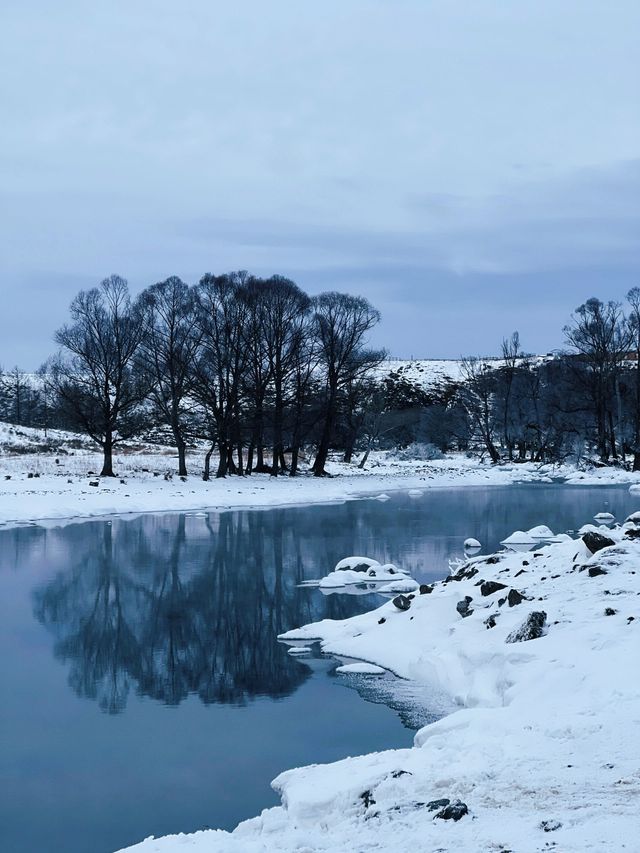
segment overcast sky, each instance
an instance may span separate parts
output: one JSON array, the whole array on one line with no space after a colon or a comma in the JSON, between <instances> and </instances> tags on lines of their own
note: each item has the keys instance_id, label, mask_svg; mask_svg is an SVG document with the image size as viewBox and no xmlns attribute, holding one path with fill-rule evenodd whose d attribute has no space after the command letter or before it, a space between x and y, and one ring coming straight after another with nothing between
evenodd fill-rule
<instances>
[{"instance_id":1,"label":"overcast sky","mask_svg":"<svg viewBox=\"0 0 640 853\"><path fill-rule=\"evenodd\" d=\"M205 273L242 268L261 274L287 274L312 293L335 288L367 296L384 315L375 340L399 356L443 357L496 352L502 338L518 328L526 350L543 351L562 345L562 328L572 310L589 296L621 299L631 286L640 284L640 4L635 0L591 2L587 0L335 0L313 3L302 0L186 0L182 2L2 0L0 11L0 365L34 368L53 350L52 333L65 320L72 295L114 271L126 277L134 290L175 273L191 283Z\"/></svg>"}]
</instances>

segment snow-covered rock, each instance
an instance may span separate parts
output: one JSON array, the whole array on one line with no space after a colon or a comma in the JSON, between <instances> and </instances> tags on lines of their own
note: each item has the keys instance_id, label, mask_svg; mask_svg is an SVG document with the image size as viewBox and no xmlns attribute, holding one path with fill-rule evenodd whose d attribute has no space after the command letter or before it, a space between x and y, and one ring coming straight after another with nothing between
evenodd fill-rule
<instances>
[{"instance_id":1,"label":"snow-covered rock","mask_svg":"<svg viewBox=\"0 0 640 853\"><path fill-rule=\"evenodd\" d=\"M549 527L545 525L539 525L532 528L527 531L528 536L537 541L542 540L550 540L554 535L553 531Z\"/></svg>"},{"instance_id":2,"label":"snow-covered rock","mask_svg":"<svg viewBox=\"0 0 640 853\"><path fill-rule=\"evenodd\" d=\"M343 568L337 568L319 581L320 589L337 588L357 584L367 583L383 584L401 580L408 574L405 570L399 568L393 564L380 564L372 560L367 570ZM355 561L369 559L365 558L354 557L345 559ZM339 566L346 561L340 561Z\"/></svg>"},{"instance_id":3,"label":"snow-covered rock","mask_svg":"<svg viewBox=\"0 0 640 853\"><path fill-rule=\"evenodd\" d=\"M464 542L464 550L471 551L479 549L482 547L480 541L472 537L468 537Z\"/></svg>"},{"instance_id":4,"label":"snow-covered rock","mask_svg":"<svg viewBox=\"0 0 640 853\"><path fill-rule=\"evenodd\" d=\"M413 592L419 589L419 584L414 580L410 578L399 578L378 588L377 591L381 593L397 594L401 593L405 594Z\"/></svg>"},{"instance_id":5,"label":"snow-covered rock","mask_svg":"<svg viewBox=\"0 0 640 853\"><path fill-rule=\"evenodd\" d=\"M379 561L368 557L356 556L350 556L339 561L334 568L334 572L345 570L349 570L357 572L365 572L373 566L378 566L380 565Z\"/></svg>"},{"instance_id":6,"label":"snow-covered rock","mask_svg":"<svg viewBox=\"0 0 640 853\"><path fill-rule=\"evenodd\" d=\"M379 675L385 674L386 670L383 668L376 665L363 662L355 662L357 663L345 664L336 668L335 672L341 674L356 674Z\"/></svg>"}]
</instances>

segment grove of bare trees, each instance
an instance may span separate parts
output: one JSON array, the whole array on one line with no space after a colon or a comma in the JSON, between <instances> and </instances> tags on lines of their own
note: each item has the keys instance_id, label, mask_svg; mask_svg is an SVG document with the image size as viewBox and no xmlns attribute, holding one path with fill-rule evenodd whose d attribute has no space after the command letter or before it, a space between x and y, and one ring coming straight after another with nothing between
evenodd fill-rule
<instances>
[{"instance_id":1,"label":"grove of bare trees","mask_svg":"<svg viewBox=\"0 0 640 853\"><path fill-rule=\"evenodd\" d=\"M206 274L193 286L171 276L131 298L126 281L114 275L72 301L69 322L55 333L60 350L34 377L15 369L0 374L0 419L25 426L60 427L85 433L103 449L102 476L114 476L113 451L118 444L132 438L174 444L179 477L197 473L205 478L260 473L297 475L304 457L307 471L324 477L331 452L364 468L373 449L386 449L418 459L454 451L483 455L492 462L572 462L640 467L640 288L632 288L623 304L590 298L576 309L563 331L564 348L541 357L524 353L517 331L503 340L498 358L463 357L457 378L422 383L405 367L378 369L386 354L369 346L369 336L380 315L365 298L333 291L312 297L282 275L264 279L241 271L220 275ZM201 447L197 471L188 471L187 450Z\"/></svg>"}]
</instances>

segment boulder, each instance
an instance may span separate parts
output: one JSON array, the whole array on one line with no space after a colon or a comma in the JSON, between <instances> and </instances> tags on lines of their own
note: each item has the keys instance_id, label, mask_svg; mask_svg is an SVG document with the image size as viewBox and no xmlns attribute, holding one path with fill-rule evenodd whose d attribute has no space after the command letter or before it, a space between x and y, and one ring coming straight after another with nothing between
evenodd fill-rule
<instances>
[{"instance_id":1,"label":"boulder","mask_svg":"<svg viewBox=\"0 0 640 853\"><path fill-rule=\"evenodd\" d=\"M486 581L480 585L480 590L482 595L487 596L506 588L506 585L495 581Z\"/></svg>"},{"instance_id":2,"label":"boulder","mask_svg":"<svg viewBox=\"0 0 640 853\"><path fill-rule=\"evenodd\" d=\"M517 606L524 601L524 596L518 591L514 589L510 589L507 600L509 607Z\"/></svg>"},{"instance_id":3,"label":"boulder","mask_svg":"<svg viewBox=\"0 0 640 853\"><path fill-rule=\"evenodd\" d=\"M449 805L451 801L447 798L430 801L431 802L426 803L426 808L430 811L434 811L442 809Z\"/></svg>"},{"instance_id":4,"label":"boulder","mask_svg":"<svg viewBox=\"0 0 640 853\"><path fill-rule=\"evenodd\" d=\"M593 566L588 569L588 575L592 578L601 575L606 575L607 571L599 566Z\"/></svg>"},{"instance_id":5,"label":"boulder","mask_svg":"<svg viewBox=\"0 0 640 853\"><path fill-rule=\"evenodd\" d=\"M406 596L401 594L397 596L393 599L393 603L396 608L402 611L407 611L411 606L411 602Z\"/></svg>"},{"instance_id":6,"label":"boulder","mask_svg":"<svg viewBox=\"0 0 640 853\"><path fill-rule=\"evenodd\" d=\"M472 600L472 596L466 596L465 598L457 603L456 608L457 612L464 618L469 616L474 612L469 607Z\"/></svg>"},{"instance_id":7,"label":"boulder","mask_svg":"<svg viewBox=\"0 0 640 853\"><path fill-rule=\"evenodd\" d=\"M466 815L468 814L468 806L459 800L449 804L436 814L435 817L444 820L452 820L456 822Z\"/></svg>"},{"instance_id":8,"label":"boulder","mask_svg":"<svg viewBox=\"0 0 640 853\"><path fill-rule=\"evenodd\" d=\"M604 548L612 546L616 543L612 539L599 533L592 531L588 531L582 536L582 540L591 553L594 554Z\"/></svg>"},{"instance_id":9,"label":"boulder","mask_svg":"<svg viewBox=\"0 0 640 853\"><path fill-rule=\"evenodd\" d=\"M516 629L509 634L506 639L507 643L523 642L539 638L544 635L545 631L547 615L544 611L533 611L527 617L523 623Z\"/></svg>"},{"instance_id":10,"label":"boulder","mask_svg":"<svg viewBox=\"0 0 640 853\"><path fill-rule=\"evenodd\" d=\"M431 585L425 584L421 584L419 588L419 591L420 595L429 594L433 593L433 586Z\"/></svg>"}]
</instances>

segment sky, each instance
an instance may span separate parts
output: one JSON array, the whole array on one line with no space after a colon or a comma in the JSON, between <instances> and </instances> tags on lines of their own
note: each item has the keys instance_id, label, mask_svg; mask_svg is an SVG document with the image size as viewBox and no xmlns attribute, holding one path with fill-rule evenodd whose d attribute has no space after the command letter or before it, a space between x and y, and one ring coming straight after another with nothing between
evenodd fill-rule
<instances>
[{"instance_id":1,"label":"sky","mask_svg":"<svg viewBox=\"0 0 640 853\"><path fill-rule=\"evenodd\" d=\"M0 14L0 366L34 369L54 350L53 331L66 321L72 296L114 272L127 278L133 291L174 274L194 283L203 273L245 269L260 275L285 274L311 293L337 289L366 296L383 314L372 341L400 357L455 357L498 352L502 338L518 330L526 351L545 352L563 345L562 329L574 309L589 297L623 300L630 287L640 284L640 4L635 0L512 0L326 0L322 3L285 0L77 2L2 0Z\"/></svg>"}]
</instances>

